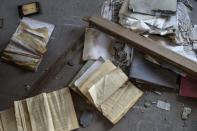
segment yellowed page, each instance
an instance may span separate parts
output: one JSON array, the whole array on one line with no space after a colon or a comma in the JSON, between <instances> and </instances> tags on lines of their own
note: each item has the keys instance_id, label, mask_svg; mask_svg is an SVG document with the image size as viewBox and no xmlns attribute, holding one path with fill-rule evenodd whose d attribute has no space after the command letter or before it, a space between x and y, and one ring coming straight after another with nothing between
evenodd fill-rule
<instances>
[{"instance_id":1,"label":"yellowed page","mask_svg":"<svg viewBox=\"0 0 197 131\"><path fill-rule=\"evenodd\" d=\"M17 131L16 120L14 112L14 109L12 108L1 112L0 111L1 124L1 128L2 128L4 129L0 131Z\"/></svg>"},{"instance_id":2,"label":"yellowed page","mask_svg":"<svg viewBox=\"0 0 197 131\"><path fill-rule=\"evenodd\" d=\"M29 115L32 127L32 131L54 131L54 128L52 119L50 111L48 102L46 93L42 93L44 94L41 94L37 96L30 98L26 99L27 106L29 113Z\"/></svg>"},{"instance_id":3,"label":"yellowed page","mask_svg":"<svg viewBox=\"0 0 197 131\"><path fill-rule=\"evenodd\" d=\"M104 76L99 80L89 89L89 93L96 107L98 107L107 99L119 89L128 79L128 78L124 72L119 68L116 68L116 69L112 71Z\"/></svg>"},{"instance_id":4,"label":"yellowed page","mask_svg":"<svg viewBox=\"0 0 197 131\"><path fill-rule=\"evenodd\" d=\"M94 73L90 75L88 79L79 87L79 89L83 95L85 95L91 102L91 99L88 92L89 88L93 86L97 81L110 72L115 69L116 69L116 66L110 61L108 60L104 62Z\"/></svg>"},{"instance_id":5,"label":"yellowed page","mask_svg":"<svg viewBox=\"0 0 197 131\"><path fill-rule=\"evenodd\" d=\"M48 100L51 113L53 121L55 131L66 131L73 130L79 128L79 127L75 111L73 104L72 98L70 93L69 88L65 88L63 89L49 93L47 95Z\"/></svg>"},{"instance_id":6,"label":"yellowed page","mask_svg":"<svg viewBox=\"0 0 197 131\"><path fill-rule=\"evenodd\" d=\"M143 94L143 92L136 87L131 83L129 82L118 90L108 99L101 105L101 109L104 116L108 118L113 124L116 124L128 111L137 101Z\"/></svg>"},{"instance_id":7,"label":"yellowed page","mask_svg":"<svg viewBox=\"0 0 197 131\"><path fill-rule=\"evenodd\" d=\"M16 119L17 123L17 127L18 131L32 131L32 129L30 119L28 110L26 102L26 100L22 100L20 101L16 101L14 102L15 112Z\"/></svg>"}]
</instances>

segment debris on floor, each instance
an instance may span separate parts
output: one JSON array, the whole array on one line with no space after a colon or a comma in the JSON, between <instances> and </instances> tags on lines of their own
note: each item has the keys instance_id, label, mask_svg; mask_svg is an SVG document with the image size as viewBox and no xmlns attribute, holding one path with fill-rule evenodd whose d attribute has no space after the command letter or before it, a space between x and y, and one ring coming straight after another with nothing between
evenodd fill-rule
<instances>
[{"instance_id":1,"label":"debris on floor","mask_svg":"<svg viewBox=\"0 0 197 131\"><path fill-rule=\"evenodd\" d=\"M19 16L21 17L28 16L36 14L39 14L40 12L40 4L37 2L33 2L31 3L20 5L18 7Z\"/></svg>"},{"instance_id":2,"label":"debris on floor","mask_svg":"<svg viewBox=\"0 0 197 131\"><path fill-rule=\"evenodd\" d=\"M49 131L56 130L71 130L79 128L79 127L75 111L73 104L71 95L69 89L70 88L65 88L49 93L43 93L39 95L23 100L17 101L14 102L14 109L10 109L2 112L0 113L1 117L1 127L4 127L2 131L30 131L45 130Z\"/></svg>"},{"instance_id":3,"label":"debris on floor","mask_svg":"<svg viewBox=\"0 0 197 131\"><path fill-rule=\"evenodd\" d=\"M80 116L80 125L85 128L89 126L92 122L93 118L94 115L92 111L84 111L82 114L81 118Z\"/></svg>"},{"instance_id":4,"label":"debris on floor","mask_svg":"<svg viewBox=\"0 0 197 131\"><path fill-rule=\"evenodd\" d=\"M171 106L170 103L165 102L160 100L158 100L157 103L157 107L161 109L163 109L169 111L170 111Z\"/></svg>"},{"instance_id":5,"label":"debris on floor","mask_svg":"<svg viewBox=\"0 0 197 131\"><path fill-rule=\"evenodd\" d=\"M74 83L80 93L91 103L110 121L114 124L116 124L123 116L137 101L143 94L143 92L136 87L130 82L128 81L128 77L123 73L121 69L115 66L111 61L107 60L105 61L98 60L93 64L85 71L83 75L77 79ZM115 103L113 102L116 101Z\"/></svg>"},{"instance_id":6,"label":"debris on floor","mask_svg":"<svg viewBox=\"0 0 197 131\"><path fill-rule=\"evenodd\" d=\"M42 22L28 18L23 18L20 23L17 29L6 48L4 50L2 55L2 59L3 59L9 63L12 63L17 65L25 69L33 71L36 71L43 58L43 54L47 51L46 47L50 37L54 29L54 25L43 22Z\"/></svg>"},{"instance_id":7,"label":"debris on floor","mask_svg":"<svg viewBox=\"0 0 197 131\"><path fill-rule=\"evenodd\" d=\"M182 114L182 120L184 120L188 119L188 118L192 111L191 108L187 107L184 107Z\"/></svg>"},{"instance_id":8,"label":"debris on floor","mask_svg":"<svg viewBox=\"0 0 197 131\"><path fill-rule=\"evenodd\" d=\"M153 91L154 93L161 96L163 94L161 92L157 91Z\"/></svg>"},{"instance_id":9,"label":"debris on floor","mask_svg":"<svg viewBox=\"0 0 197 131\"><path fill-rule=\"evenodd\" d=\"M147 100L144 104L145 109L146 108L149 108L150 107L152 103L148 101Z\"/></svg>"}]
</instances>

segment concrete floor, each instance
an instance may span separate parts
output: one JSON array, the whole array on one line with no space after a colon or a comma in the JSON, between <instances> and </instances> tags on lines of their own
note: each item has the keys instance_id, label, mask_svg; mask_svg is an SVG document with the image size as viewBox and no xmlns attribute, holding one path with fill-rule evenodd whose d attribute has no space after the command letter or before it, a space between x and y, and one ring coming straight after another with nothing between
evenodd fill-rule
<instances>
[{"instance_id":1,"label":"concrete floor","mask_svg":"<svg viewBox=\"0 0 197 131\"><path fill-rule=\"evenodd\" d=\"M48 46L48 51L44 57L37 73L27 72L8 64L1 62L0 67L0 109L5 109L11 106L13 101L45 91L49 91L65 87L68 83L81 67L84 63L80 60L81 56L83 42L78 39L83 37L83 35L85 24L81 21L81 17L91 15L98 15L102 4L103 0L60 0L56 1L52 0L36 0L40 2L42 10L42 14L33 16L31 17L33 18L51 23L57 25L54 31ZM197 103L196 99L180 98L176 92L163 92L161 96L155 94L150 91L145 91L145 94L117 125L113 125L109 122L99 113L89 105L80 97L74 93L72 93L78 118L79 119L83 111L88 110L92 111L94 115L92 123L89 127L77 129L80 131L108 131L106 130L115 131L181 131L197 131ZM4 25L3 29L0 29L0 51L2 51L8 42L11 36L14 32L19 22L18 12L17 11L17 5L32 1L26 0L1 0L0 9L0 17L4 18ZM144 108L144 101L152 101L162 100L170 103L172 107L170 111L158 109L155 104L148 108ZM192 113L187 121L181 120L181 113L184 105L192 108ZM195 13L197 10L197 2L193 2L194 9L191 14L193 22L197 24L197 16ZM30 85L31 89L29 90L25 90L25 85ZM72 66L68 65L68 61L70 61L74 64Z\"/></svg>"}]
</instances>

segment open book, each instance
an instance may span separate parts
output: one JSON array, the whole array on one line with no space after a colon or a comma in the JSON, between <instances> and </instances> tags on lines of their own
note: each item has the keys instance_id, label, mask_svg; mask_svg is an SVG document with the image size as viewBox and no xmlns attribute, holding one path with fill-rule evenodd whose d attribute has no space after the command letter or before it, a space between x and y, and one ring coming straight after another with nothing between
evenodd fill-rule
<instances>
[{"instance_id":1,"label":"open book","mask_svg":"<svg viewBox=\"0 0 197 131\"><path fill-rule=\"evenodd\" d=\"M49 93L43 93L34 97L26 99L26 100L19 101L15 101L14 103L15 109L16 122L18 131L67 131L75 129L79 127L74 108L71 95L69 90L70 89L67 88Z\"/></svg>"},{"instance_id":2,"label":"open book","mask_svg":"<svg viewBox=\"0 0 197 131\"><path fill-rule=\"evenodd\" d=\"M85 80L78 85L79 86L78 88L81 93L108 119L114 124L118 122L123 116L137 101L143 94L143 92L136 87L130 82L129 83L128 78L124 72L119 68L114 65L111 61L107 60L105 62L100 64L93 72L89 73L89 74ZM75 83L81 79L83 79L84 75L83 75L77 79ZM91 64L93 65L89 67L89 69L93 68L94 64ZM88 70L85 70L87 71L83 74L88 74Z\"/></svg>"}]
</instances>

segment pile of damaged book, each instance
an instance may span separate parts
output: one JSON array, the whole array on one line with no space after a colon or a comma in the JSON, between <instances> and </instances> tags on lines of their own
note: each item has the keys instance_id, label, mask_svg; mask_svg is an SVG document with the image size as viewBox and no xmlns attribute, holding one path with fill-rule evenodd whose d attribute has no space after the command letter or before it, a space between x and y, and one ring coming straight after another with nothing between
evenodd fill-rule
<instances>
[{"instance_id":1,"label":"pile of damaged book","mask_svg":"<svg viewBox=\"0 0 197 131\"><path fill-rule=\"evenodd\" d=\"M43 93L39 95L23 100L17 101L14 102L14 108L13 108L0 112L0 130L3 131L66 131L73 130L79 128L79 127L76 115L73 104L72 98L70 93L69 88L65 88L49 93Z\"/></svg>"},{"instance_id":2,"label":"pile of damaged book","mask_svg":"<svg viewBox=\"0 0 197 131\"><path fill-rule=\"evenodd\" d=\"M7 62L15 64L25 69L33 71L36 71L39 65L42 60L43 55L47 50L46 46L52 33L54 29L54 25L39 21L28 18L23 18L20 23L16 31L13 35L9 43L2 53L2 59L3 59Z\"/></svg>"},{"instance_id":3,"label":"pile of damaged book","mask_svg":"<svg viewBox=\"0 0 197 131\"><path fill-rule=\"evenodd\" d=\"M145 37L147 37L159 43L166 48L183 56L193 61L197 61L196 54L196 47L195 49L196 41L196 29L196 25L193 25L190 19L189 12L190 9L183 2L175 0L166 1L158 0L160 1L150 0L123 0L121 8L117 17L119 17L119 22L123 27L128 28Z\"/></svg>"},{"instance_id":4,"label":"pile of damaged book","mask_svg":"<svg viewBox=\"0 0 197 131\"><path fill-rule=\"evenodd\" d=\"M93 17L88 20L89 24L92 24L96 28L115 37L119 37L123 40L128 42L127 43L132 49L131 65L130 67L129 76L130 80L138 86L148 87L152 87L158 89L172 89L179 90L179 96L196 97L197 92L195 88L196 79L194 73L196 73L197 52L196 51L197 30L197 26L193 24L190 18L189 12L192 11L192 6L190 0L170 0L165 1L159 0L106 0L103 5L102 9L101 14L103 18ZM184 68L189 64L193 65L187 68L193 72L189 72ZM164 52L161 56L160 52ZM175 63L178 61L179 64ZM164 56L166 58L161 58ZM181 66L185 67L183 68L179 66Z\"/></svg>"},{"instance_id":5,"label":"pile of damaged book","mask_svg":"<svg viewBox=\"0 0 197 131\"><path fill-rule=\"evenodd\" d=\"M115 66L110 60L104 60L100 57L99 59L95 61L91 60L87 61L86 63L78 73L73 80L69 85L72 89L80 95L87 99L90 103L96 107L98 111L100 111L108 120L114 124L116 124L128 111L138 100L143 94L144 93L129 81L127 76L120 68Z\"/></svg>"}]
</instances>

